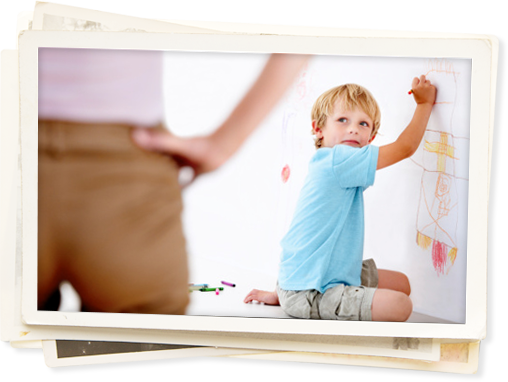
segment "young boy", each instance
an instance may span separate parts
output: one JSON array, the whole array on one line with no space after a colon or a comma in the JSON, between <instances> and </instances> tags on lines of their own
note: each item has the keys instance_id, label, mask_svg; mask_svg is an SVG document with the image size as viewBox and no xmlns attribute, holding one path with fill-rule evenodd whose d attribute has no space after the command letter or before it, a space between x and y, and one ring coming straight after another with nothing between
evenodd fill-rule
<instances>
[{"instance_id":1,"label":"young boy","mask_svg":"<svg viewBox=\"0 0 508 382\"><path fill-rule=\"evenodd\" d=\"M244 302L258 301L273 305L280 305L288 315L299 318L349 320L406 321L412 312L409 281L403 273L377 269L372 259L363 261L364 224L363 191L374 183L375 171L392 165L414 154L423 137L436 96L436 88L423 76L413 79L412 90L417 106L412 120L395 142L381 147L371 146L379 128L380 114L377 103L370 93L361 86L350 84L331 89L320 96L312 108L312 126L318 150L309 164L309 172L301 192L290 229L281 242L282 250L281 261L277 286L274 292L254 290L247 295Z\"/></svg>"}]
</instances>

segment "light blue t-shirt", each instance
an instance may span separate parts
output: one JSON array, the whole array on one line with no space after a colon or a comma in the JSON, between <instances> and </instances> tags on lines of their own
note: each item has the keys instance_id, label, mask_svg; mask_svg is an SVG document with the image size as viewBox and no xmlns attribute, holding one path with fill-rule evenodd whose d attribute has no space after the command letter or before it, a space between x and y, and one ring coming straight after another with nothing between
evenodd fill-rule
<instances>
[{"instance_id":1,"label":"light blue t-shirt","mask_svg":"<svg viewBox=\"0 0 508 382\"><path fill-rule=\"evenodd\" d=\"M364 232L364 214L363 191L374 183L379 147L369 145L359 149L345 145L337 145L332 148L319 148L310 161L308 174L300 194L294 216L288 232L281 241L282 251L278 282L281 288L287 290L303 290L316 289L322 293L326 290L339 284L360 285L360 280L363 256Z\"/></svg>"}]
</instances>

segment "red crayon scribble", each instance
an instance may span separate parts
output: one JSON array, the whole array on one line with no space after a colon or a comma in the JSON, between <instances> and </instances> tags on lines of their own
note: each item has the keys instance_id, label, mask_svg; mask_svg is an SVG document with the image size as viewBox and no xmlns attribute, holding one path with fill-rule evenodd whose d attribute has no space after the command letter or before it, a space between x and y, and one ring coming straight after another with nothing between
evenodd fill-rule
<instances>
[{"instance_id":1,"label":"red crayon scribble","mask_svg":"<svg viewBox=\"0 0 508 382\"><path fill-rule=\"evenodd\" d=\"M281 173L281 177L284 184L285 183L288 181L290 174L290 169L288 165L286 164L283 168Z\"/></svg>"},{"instance_id":2,"label":"red crayon scribble","mask_svg":"<svg viewBox=\"0 0 508 382\"><path fill-rule=\"evenodd\" d=\"M436 240L434 240L432 250L432 260L434 267L438 273L443 274L445 265L447 260L448 250L447 245Z\"/></svg>"}]
</instances>

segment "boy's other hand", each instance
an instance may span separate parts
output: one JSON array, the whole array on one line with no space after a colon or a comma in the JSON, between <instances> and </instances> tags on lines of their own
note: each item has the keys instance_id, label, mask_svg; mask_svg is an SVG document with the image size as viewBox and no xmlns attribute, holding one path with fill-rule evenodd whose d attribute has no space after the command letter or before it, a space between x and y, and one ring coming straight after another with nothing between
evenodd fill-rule
<instances>
[{"instance_id":1,"label":"boy's other hand","mask_svg":"<svg viewBox=\"0 0 508 382\"><path fill-rule=\"evenodd\" d=\"M248 293L244 300L244 303L248 303L254 301L256 301L264 303L268 305L280 305L278 297L276 291L266 291L254 289L252 291Z\"/></svg>"},{"instance_id":2,"label":"boy's other hand","mask_svg":"<svg viewBox=\"0 0 508 382\"><path fill-rule=\"evenodd\" d=\"M420 78L415 77L412 82L412 91L416 104L427 104L434 105L436 98L436 91L437 93L436 86L432 85L430 81L426 79L425 75L421 75Z\"/></svg>"}]
</instances>

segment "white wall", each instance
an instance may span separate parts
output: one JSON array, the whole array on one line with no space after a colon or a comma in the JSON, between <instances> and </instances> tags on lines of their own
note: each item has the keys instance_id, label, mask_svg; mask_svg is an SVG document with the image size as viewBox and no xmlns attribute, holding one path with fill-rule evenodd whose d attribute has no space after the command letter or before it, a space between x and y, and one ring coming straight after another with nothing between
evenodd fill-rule
<instances>
[{"instance_id":1,"label":"white wall","mask_svg":"<svg viewBox=\"0 0 508 382\"><path fill-rule=\"evenodd\" d=\"M202 177L185 191L185 221L191 256L211 259L264 273L276 279L279 256L279 242L288 227L301 186L307 171L308 161L315 151L311 134L310 110L315 99L324 91L337 85L350 82L357 83L369 89L378 101L382 112L381 129L373 144L383 145L394 141L410 121L415 107L413 97L408 94L413 77L425 74L438 87L438 95L425 138L431 144L442 139L439 131L448 133L449 145L454 147L453 156L440 166L443 178L451 182L446 196L435 197L438 174L437 154L424 149L424 142L414 157L377 173L375 185L365 192L366 206L366 231L365 258L374 258L379 267L401 271L408 275L413 289L412 297L416 311L455 322L464 322L465 312L468 164L470 81L471 66L469 60L450 60L401 58L314 56L280 103L235 157L217 172ZM267 55L192 53L171 53L166 53L167 123L176 134L190 136L211 132L223 121L258 74L267 59ZM417 228L429 237L447 245L447 252L457 247L456 261L445 260L439 268L432 242L426 251L417 245ZM281 179L281 171L286 164L290 169L290 178L285 184Z\"/></svg>"}]
</instances>

